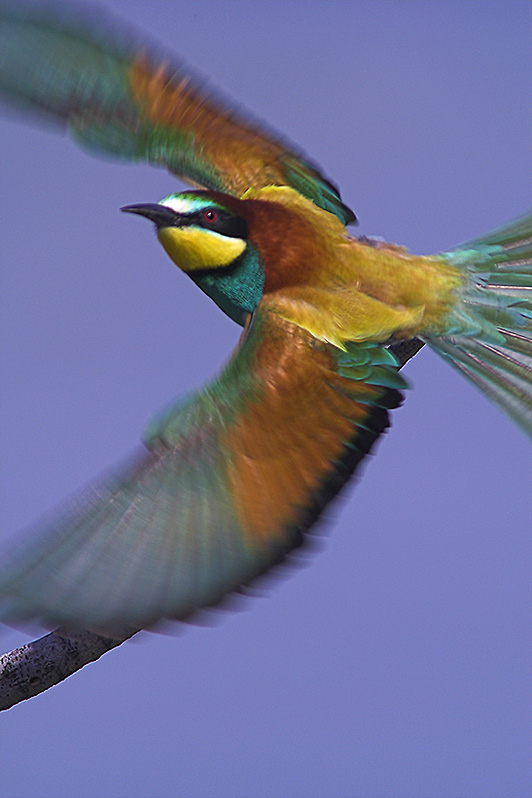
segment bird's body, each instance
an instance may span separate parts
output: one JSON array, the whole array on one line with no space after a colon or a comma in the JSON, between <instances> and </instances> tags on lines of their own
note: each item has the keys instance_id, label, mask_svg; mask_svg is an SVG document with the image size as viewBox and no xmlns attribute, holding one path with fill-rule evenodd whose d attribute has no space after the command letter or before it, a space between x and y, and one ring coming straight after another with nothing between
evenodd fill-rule
<instances>
[{"instance_id":1,"label":"bird's body","mask_svg":"<svg viewBox=\"0 0 532 798\"><path fill-rule=\"evenodd\" d=\"M241 323L260 306L309 332L314 338L343 349L348 342L381 345L420 337L441 354L448 355L473 381L486 380L485 388L529 433L532 428L532 408L526 392L530 381L527 339L531 332L528 263L530 255L529 219L519 220L473 246L434 256L412 256L404 247L351 236L336 216L320 208L289 187L270 187L247 191L241 200L214 192L187 192L165 198L160 205L124 208L148 216L157 226L159 239L172 259L230 316ZM225 232L203 216L207 212L231 219L236 228ZM482 364L487 357L489 368Z\"/></svg>"},{"instance_id":2,"label":"bird's body","mask_svg":"<svg viewBox=\"0 0 532 798\"><path fill-rule=\"evenodd\" d=\"M215 602L278 562L301 538L389 424L388 411L399 404L405 383L389 345L421 338L473 381L529 432L532 428L532 343L530 287L532 224L527 217L477 241L440 255L415 256L402 247L350 235L344 226L355 218L332 185L311 163L279 140L218 104L183 72L124 39L65 17L7 6L0 31L0 85L4 98L27 110L48 115L67 126L90 149L163 165L208 190L173 194L157 204L126 206L125 210L150 218L167 253L244 330L239 346L221 374L202 391L172 407L151 424L145 436L146 451L50 520L41 536L11 557L0 579L0 602L7 618L39 617L50 623L65 622L106 631L143 628L164 617L185 618L195 609Z\"/></svg>"},{"instance_id":3,"label":"bird's body","mask_svg":"<svg viewBox=\"0 0 532 798\"><path fill-rule=\"evenodd\" d=\"M319 208L291 188L269 187L257 191L249 190L235 208L248 222L250 230L249 240L253 248L249 259L258 256L263 265L264 279L260 294L266 298L280 315L305 329L319 339L342 346L345 341L372 341L383 343L389 338L404 340L422 333L429 334L445 328L445 318L455 301L456 291L464 281L463 274L442 258L413 256L401 247L351 236L335 216ZM256 309L248 305L248 312Z\"/></svg>"}]
</instances>

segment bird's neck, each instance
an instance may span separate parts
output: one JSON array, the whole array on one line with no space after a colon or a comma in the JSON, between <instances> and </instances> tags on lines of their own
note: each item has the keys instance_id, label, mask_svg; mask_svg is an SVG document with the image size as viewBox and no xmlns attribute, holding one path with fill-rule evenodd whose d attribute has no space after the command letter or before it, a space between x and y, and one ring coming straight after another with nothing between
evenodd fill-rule
<instances>
[{"instance_id":1,"label":"bird's neck","mask_svg":"<svg viewBox=\"0 0 532 798\"><path fill-rule=\"evenodd\" d=\"M257 250L249 243L244 252L229 267L222 269L188 272L195 283L234 321L243 326L248 315L253 312L259 303L263 293L264 283L264 269Z\"/></svg>"}]
</instances>

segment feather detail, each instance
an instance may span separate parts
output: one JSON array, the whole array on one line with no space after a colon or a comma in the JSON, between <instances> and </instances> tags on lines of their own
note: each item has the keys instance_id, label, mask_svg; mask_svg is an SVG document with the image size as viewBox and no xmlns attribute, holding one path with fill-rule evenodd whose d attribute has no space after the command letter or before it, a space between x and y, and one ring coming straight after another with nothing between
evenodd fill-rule
<instances>
[{"instance_id":1,"label":"feather detail","mask_svg":"<svg viewBox=\"0 0 532 798\"><path fill-rule=\"evenodd\" d=\"M361 292L346 288L336 290L309 286L296 286L271 295L272 308L285 319L306 329L316 338L344 349L346 341L371 341L381 343L401 329L415 329L423 319L424 307L416 307L411 309L391 307Z\"/></svg>"},{"instance_id":2,"label":"feather detail","mask_svg":"<svg viewBox=\"0 0 532 798\"><path fill-rule=\"evenodd\" d=\"M528 215L483 237L443 255L454 266L460 268L467 277L458 293L458 299L447 321L448 334L436 337L425 336L424 340L437 352L445 357L460 371L519 424L528 434L532 436L532 216Z\"/></svg>"}]
</instances>

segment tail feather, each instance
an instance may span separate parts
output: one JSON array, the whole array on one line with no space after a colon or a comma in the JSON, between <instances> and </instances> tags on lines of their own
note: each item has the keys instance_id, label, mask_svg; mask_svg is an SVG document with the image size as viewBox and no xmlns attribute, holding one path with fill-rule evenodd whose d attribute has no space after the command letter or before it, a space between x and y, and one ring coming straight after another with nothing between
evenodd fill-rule
<instances>
[{"instance_id":1,"label":"tail feather","mask_svg":"<svg viewBox=\"0 0 532 798\"><path fill-rule=\"evenodd\" d=\"M443 256L455 265L461 267L469 278L462 291L451 321L452 333L441 337L429 337L425 340L435 351L450 360L451 364L476 385L532 436L532 216L528 215L479 239L462 246Z\"/></svg>"}]
</instances>

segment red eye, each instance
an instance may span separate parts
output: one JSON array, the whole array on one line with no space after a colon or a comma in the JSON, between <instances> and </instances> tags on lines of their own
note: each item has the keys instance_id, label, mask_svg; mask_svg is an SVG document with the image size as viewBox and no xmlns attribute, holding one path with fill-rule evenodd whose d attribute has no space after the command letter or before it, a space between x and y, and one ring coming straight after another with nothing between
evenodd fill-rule
<instances>
[{"instance_id":1,"label":"red eye","mask_svg":"<svg viewBox=\"0 0 532 798\"><path fill-rule=\"evenodd\" d=\"M216 211L212 209L209 209L204 211L203 216L204 220L210 223L213 223L218 217L218 215Z\"/></svg>"}]
</instances>

